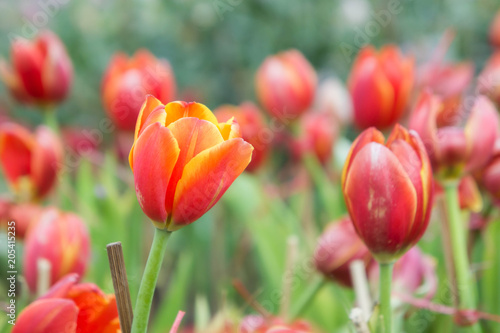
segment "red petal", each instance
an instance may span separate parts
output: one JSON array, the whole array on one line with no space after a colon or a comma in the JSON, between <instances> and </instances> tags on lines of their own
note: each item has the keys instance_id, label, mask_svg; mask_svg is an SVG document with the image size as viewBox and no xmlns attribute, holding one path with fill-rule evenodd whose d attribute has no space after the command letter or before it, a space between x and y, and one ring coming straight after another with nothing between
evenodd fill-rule
<instances>
[{"instance_id":1,"label":"red petal","mask_svg":"<svg viewBox=\"0 0 500 333\"><path fill-rule=\"evenodd\" d=\"M0 160L5 175L9 182L14 186L20 176L28 176L31 172L31 161L32 151L35 144L30 132L22 126L11 123L5 123L0 128Z\"/></svg>"},{"instance_id":2,"label":"red petal","mask_svg":"<svg viewBox=\"0 0 500 333\"><path fill-rule=\"evenodd\" d=\"M13 326L12 333L50 333L63 332L72 333L76 332L77 326L76 324L78 309L76 305L72 301L64 299L45 299L35 301L23 310L17 319L15 326Z\"/></svg>"}]
</instances>

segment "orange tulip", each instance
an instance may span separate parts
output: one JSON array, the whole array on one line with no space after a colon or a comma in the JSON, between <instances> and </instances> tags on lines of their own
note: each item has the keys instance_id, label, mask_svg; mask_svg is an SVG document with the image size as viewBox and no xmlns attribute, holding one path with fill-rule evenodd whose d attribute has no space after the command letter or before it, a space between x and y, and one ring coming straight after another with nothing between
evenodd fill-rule
<instances>
[{"instance_id":1,"label":"orange tulip","mask_svg":"<svg viewBox=\"0 0 500 333\"><path fill-rule=\"evenodd\" d=\"M372 46L367 46L360 51L353 65L348 82L348 86L352 98L354 113L354 122L359 128L364 129L372 126L380 129L384 129L396 123L401 117L409 101L414 79L414 64L412 59L403 57L396 46L384 46L378 53Z\"/></svg>"},{"instance_id":2,"label":"orange tulip","mask_svg":"<svg viewBox=\"0 0 500 333\"><path fill-rule=\"evenodd\" d=\"M400 125L396 125L386 143L382 133L373 128L366 129L353 143L343 170L342 179L342 188L346 205L357 233L380 264L390 262L398 258L415 245L422 236L428 225L432 205L433 191L432 172L428 156L421 140L415 132L409 132Z\"/></svg>"},{"instance_id":3,"label":"orange tulip","mask_svg":"<svg viewBox=\"0 0 500 333\"><path fill-rule=\"evenodd\" d=\"M75 284L79 278L77 274L70 274L63 278L44 295L32 303L21 312L11 333L53 333L57 332L74 333L120 333L118 313L114 294L106 295L93 283Z\"/></svg>"},{"instance_id":4,"label":"orange tulip","mask_svg":"<svg viewBox=\"0 0 500 333\"><path fill-rule=\"evenodd\" d=\"M239 106L225 105L218 107L214 112L218 120L222 122L227 122L233 117L238 123L241 130L242 138L253 146L254 150L252 154L252 159L246 170L251 172L254 171L265 162L270 150L271 140L268 135L266 122L259 109L252 102L245 102Z\"/></svg>"},{"instance_id":5,"label":"orange tulip","mask_svg":"<svg viewBox=\"0 0 500 333\"><path fill-rule=\"evenodd\" d=\"M219 123L214 115L206 106L197 103L175 102L164 105L152 96L148 96L140 112L137 122L134 141L129 157L129 162L134 174L136 194L141 207L157 228L172 231L176 230L195 221L215 205L231 184L245 169L250 162L253 148L250 144L240 138L239 127L232 119L225 123Z\"/></svg>"},{"instance_id":6,"label":"orange tulip","mask_svg":"<svg viewBox=\"0 0 500 333\"><path fill-rule=\"evenodd\" d=\"M87 228L76 214L60 212L55 208L51 208L44 211L38 218L34 225L28 233L26 240L23 265L24 265L24 275L31 291L35 293L37 284L37 263L39 259L43 259L47 260L51 263L50 280L50 285L52 285L65 275L69 273L75 273L82 275L86 270L90 257L90 241Z\"/></svg>"},{"instance_id":7,"label":"orange tulip","mask_svg":"<svg viewBox=\"0 0 500 333\"><path fill-rule=\"evenodd\" d=\"M151 94L157 97L161 102L166 103L174 100L176 92L176 84L174 75L170 65L165 59L157 59L148 50L140 50L135 53L133 57L129 58L124 53L117 53L112 59L103 79L102 86L102 97L104 108L113 122L120 130L133 131L135 126L140 109L146 95Z\"/></svg>"},{"instance_id":8,"label":"orange tulip","mask_svg":"<svg viewBox=\"0 0 500 333\"><path fill-rule=\"evenodd\" d=\"M45 196L53 187L57 179L57 175L62 162L62 146L57 136L48 128L44 126L40 126L33 135L25 128L19 125L12 123L4 123L0 125L0 162L5 176L10 185L16 193L23 197L28 197L36 200Z\"/></svg>"},{"instance_id":9,"label":"orange tulip","mask_svg":"<svg viewBox=\"0 0 500 333\"><path fill-rule=\"evenodd\" d=\"M71 61L61 40L53 33L49 31L44 31L33 41L29 41L21 38L17 39L12 43L11 52L12 68L4 61L0 59L0 76L14 97L21 102L26 103L33 103L41 105L48 105L60 102L66 98L72 82L73 71Z\"/></svg>"},{"instance_id":10,"label":"orange tulip","mask_svg":"<svg viewBox=\"0 0 500 333\"><path fill-rule=\"evenodd\" d=\"M317 78L315 70L303 55L298 50L288 50L266 58L258 70L255 79L257 97L266 110L272 115L283 122L291 122L297 118L310 107L314 98L317 82Z\"/></svg>"}]
</instances>

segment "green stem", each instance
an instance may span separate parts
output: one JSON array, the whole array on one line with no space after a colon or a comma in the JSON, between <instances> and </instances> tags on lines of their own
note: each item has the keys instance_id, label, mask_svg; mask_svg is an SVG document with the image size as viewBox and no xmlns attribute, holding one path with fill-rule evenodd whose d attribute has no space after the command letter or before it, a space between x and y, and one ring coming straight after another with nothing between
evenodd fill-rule
<instances>
[{"instance_id":1,"label":"green stem","mask_svg":"<svg viewBox=\"0 0 500 333\"><path fill-rule=\"evenodd\" d=\"M457 286L460 309L475 309L475 299L472 280L470 273L466 241L466 226L462 223L460 211L458 192L458 182L448 182L443 184L445 191L445 196L451 241ZM477 323L469 327L471 332L482 332L480 327Z\"/></svg>"},{"instance_id":2,"label":"green stem","mask_svg":"<svg viewBox=\"0 0 500 333\"><path fill-rule=\"evenodd\" d=\"M317 279L311 283L305 291L301 294L299 299L295 302L294 306L290 312L289 317L290 320L293 320L300 316L304 311L310 304L317 294L322 288L326 283L327 280L322 277Z\"/></svg>"},{"instance_id":3,"label":"green stem","mask_svg":"<svg viewBox=\"0 0 500 333\"><path fill-rule=\"evenodd\" d=\"M59 127L57 119L56 112L55 108L51 107L46 107L43 113L44 120L44 124L52 130L55 132L53 133L59 134Z\"/></svg>"},{"instance_id":4,"label":"green stem","mask_svg":"<svg viewBox=\"0 0 500 333\"><path fill-rule=\"evenodd\" d=\"M167 242L170 236L171 232L155 228L155 232L148 259L146 265L143 277L141 282L134 312L134 317L132 325L132 333L146 333L147 330L150 312L153 296L166 248Z\"/></svg>"},{"instance_id":5,"label":"green stem","mask_svg":"<svg viewBox=\"0 0 500 333\"><path fill-rule=\"evenodd\" d=\"M379 280L380 288L379 290L380 294L380 310L381 316L380 321L378 325L378 332L383 333L392 333L392 317L391 296L391 292L392 276L394 263L390 263L379 263L380 269L380 276Z\"/></svg>"}]
</instances>

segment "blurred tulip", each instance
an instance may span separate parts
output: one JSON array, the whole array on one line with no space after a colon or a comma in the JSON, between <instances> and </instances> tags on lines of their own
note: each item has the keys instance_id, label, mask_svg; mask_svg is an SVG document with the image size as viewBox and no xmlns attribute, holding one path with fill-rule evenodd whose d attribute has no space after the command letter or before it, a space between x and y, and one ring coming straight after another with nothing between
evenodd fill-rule
<instances>
[{"instance_id":1,"label":"blurred tulip","mask_svg":"<svg viewBox=\"0 0 500 333\"><path fill-rule=\"evenodd\" d=\"M71 274L64 277L43 296L32 303L21 312L11 333L26 333L30 332L47 333L65 332L70 333L120 333L118 313L114 294L106 295L93 283L75 284L79 278L77 274Z\"/></svg>"},{"instance_id":2,"label":"blurred tulip","mask_svg":"<svg viewBox=\"0 0 500 333\"><path fill-rule=\"evenodd\" d=\"M330 159L333 152L333 148L337 134L338 129L334 119L330 114L317 112L311 112L300 118L300 129L299 138L295 140L296 153L299 157L306 153L311 153L316 156L321 164L325 165Z\"/></svg>"},{"instance_id":3,"label":"blurred tulip","mask_svg":"<svg viewBox=\"0 0 500 333\"><path fill-rule=\"evenodd\" d=\"M492 156L480 173L480 181L482 185L486 190L493 200L495 205L500 206L500 138L496 138L494 149Z\"/></svg>"},{"instance_id":4,"label":"blurred tulip","mask_svg":"<svg viewBox=\"0 0 500 333\"><path fill-rule=\"evenodd\" d=\"M458 192L460 208L462 210L466 210L472 212L480 212L483 206L483 202L480 191L476 182L472 176L467 175L460 179L458 186ZM439 182L435 181L434 184L435 190L435 194L438 195L443 194L444 191L442 187Z\"/></svg>"},{"instance_id":5,"label":"blurred tulip","mask_svg":"<svg viewBox=\"0 0 500 333\"><path fill-rule=\"evenodd\" d=\"M103 105L109 116L114 123L120 130L129 131L134 131L141 105L148 94L154 95L163 103L167 103L175 100L176 90L176 84L174 75L170 65L167 60L155 58L149 51L143 49L136 52L133 57L129 58L124 53L117 53L111 61L107 69L102 82L102 93Z\"/></svg>"},{"instance_id":6,"label":"blurred tulip","mask_svg":"<svg viewBox=\"0 0 500 333\"><path fill-rule=\"evenodd\" d=\"M498 122L498 116L492 103L484 96L477 97L464 127L458 126L449 126L439 127L437 123L437 116L443 106L439 98L425 91L420 98L410 120L410 128L418 132L424 143L430 158L434 172L438 179L456 179L467 173L472 172L484 166L491 156L497 132Z\"/></svg>"},{"instance_id":7,"label":"blurred tulip","mask_svg":"<svg viewBox=\"0 0 500 333\"><path fill-rule=\"evenodd\" d=\"M317 78L315 70L303 55L297 50L288 50L266 58L259 68L257 72L255 80L257 96L260 102L268 112L282 122L292 122L295 120L311 106L314 98L317 82Z\"/></svg>"},{"instance_id":8,"label":"blurred tulip","mask_svg":"<svg viewBox=\"0 0 500 333\"><path fill-rule=\"evenodd\" d=\"M5 200L1 200L0 208L0 225L7 225L8 222L13 221L15 222L15 231L16 239L20 240L24 239L28 231L37 220L39 216L43 210L43 207L35 204L29 203L19 203L19 204Z\"/></svg>"},{"instance_id":9,"label":"blurred tulip","mask_svg":"<svg viewBox=\"0 0 500 333\"><path fill-rule=\"evenodd\" d=\"M19 125L12 123L5 123L0 125L0 161L5 177L12 188L20 197L35 200L43 198L55 185L62 161L62 146L58 137L54 135L50 129L44 126L39 126L33 135L25 128Z\"/></svg>"},{"instance_id":10,"label":"blurred tulip","mask_svg":"<svg viewBox=\"0 0 500 333\"><path fill-rule=\"evenodd\" d=\"M102 143L98 139L91 134L91 130L89 129L77 127L65 127L62 131L62 137L65 145L72 154L73 156L80 157L85 157L93 154L98 151L99 144Z\"/></svg>"},{"instance_id":11,"label":"blurred tulip","mask_svg":"<svg viewBox=\"0 0 500 333\"><path fill-rule=\"evenodd\" d=\"M490 31L489 35L491 44L496 47L500 47L500 9L496 14L492 22L490 27Z\"/></svg>"},{"instance_id":12,"label":"blurred tulip","mask_svg":"<svg viewBox=\"0 0 500 333\"><path fill-rule=\"evenodd\" d=\"M372 126L383 130L396 123L401 117L409 101L414 79L414 63L413 59L402 56L397 46L385 46L378 53L372 46L367 46L360 51L353 65L348 81L348 85L353 104L354 114L354 122L359 128L364 129Z\"/></svg>"},{"instance_id":13,"label":"blurred tulip","mask_svg":"<svg viewBox=\"0 0 500 333\"><path fill-rule=\"evenodd\" d=\"M87 229L83 222L75 214L62 212L55 208L51 208L46 210L41 214L33 227L27 235L25 248L23 265L25 278L29 287L32 292L36 292L37 282L37 265L39 259L44 259L50 262L51 266L50 277L50 285L52 285L65 275L69 273L76 273L80 275L84 275L90 259L90 241Z\"/></svg>"},{"instance_id":14,"label":"blurred tulip","mask_svg":"<svg viewBox=\"0 0 500 333\"><path fill-rule=\"evenodd\" d=\"M344 84L338 78L330 78L320 83L315 104L315 109L332 115L337 123L341 126L349 125L352 121L353 113L353 108L351 98L349 92Z\"/></svg>"},{"instance_id":15,"label":"blurred tulip","mask_svg":"<svg viewBox=\"0 0 500 333\"><path fill-rule=\"evenodd\" d=\"M352 287L352 283L349 265L356 260L362 260L367 268L373 259L369 251L357 234L349 217L345 217L339 221L331 223L326 227L318 242L317 247L315 251L314 258L316 268L327 277L332 279L347 287Z\"/></svg>"},{"instance_id":16,"label":"blurred tulip","mask_svg":"<svg viewBox=\"0 0 500 333\"><path fill-rule=\"evenodd\" d=\"M224 105L217 108L214 112L219 122L228 122L233 116L240 127L242 139L251 144L254 148L252 155L252 159L246 170L251 172L259 168L266 160L270 150L271 140L269 136L267 125L265 120L260 111L252 102L244 102L240 106Z\"/></svg>"},{"instance_id":17,"label":"blurred tulip","mask_svg":"<svg viewBox=\"0 0 500 333\"><path fill-rule=\"evenodd\" d=\"M342 173L342 188L346 205L357 233L376 259L381 263L391 262L401 256L420 239L427 227L432 206L433 191L432 174L430 163L421 140L416 133L409 131L397 124L384 145L384 135L373 128L366 129L353 143Z\"/></svg>"},{"instance_id":18,"label":"blurred tulip","mask_svg":"<svg viewBox=\"0 0 500 333\"><path fill-rule=\"evenodd\" d=\"M173 102L165 106L153 96L148 96L141 110L137 121L134 145L130 151L129 162L134 174L136 194L141 207L157 228L173 231L191 223L198 219L215 205L231 184L245 169L250 162L253 148L250 144L240 138L239 127L233 120L221 124L206 106L197 103Z\"/></svg>"},{"instance_id":19,"label":"blurred tulip","mask_svg":"<svg viewBox=\"0 0 500 333\"><path fill-rule=\"evenodd\" d=\"M437 290L438 282L435 260L431 257L424 255L416 245L400 258L394 265L393 278L394 285L393 290L398 293L412 295L417 293L425 295L425 299L432 299ZM378 288L379 269L379 265L374 264L370 266L369 275L370 283L376 288Z\"/></svg>"},{"instance_id":20,"label":"blurred tulip","mask_svg":"<svg viewBox=\"0 0 500 333\"><path fill-rule=\"evenodd\" d=\"M497 50L489 59L486 64L478 79L478 86L479 92L486 95L490 98L500 107L500 50ZM500 25L500 18L499 23Z\"/></svg>"},{"instance_id":21,"label":"blurred tulip","mask_svg":"<svg viewBox=\"0 0 500 333\"><path fill-rule=\"evenodd\" d=\"M65 99L72 83L73 71L71 61L61 40L53 33L49 31L42 31L34 41L30 41L20 38L14 40L11 46L11 56L12 66L8 65L4 60L0 60L0 77L12 94L19 102L26 103L33 103L42 106L48 106L59 103Z\"/></svg>"},{"instance_id":22,"label":"blurred tulip","mask_svg":"<svg viewBox=\"0 0 500 333\"><path fill-rule=\"evenodd\" d=\"M124 162L128 161L130 151L133 146L134 142L134 133L121 131L116 133L114 140L114 146L116 155L119 161Z\"/></svg>"},{"instance_id":23,"label":"blurred tulip","mask_svg":"<svg viewBox=\"0 0 500 333\"><path fill-rule=\"evenodd\" d=\"M312 332L311 326L307 322L300 320L291 323L287 323L282 319L278 317L265 318L259 315L250 315L245 317L244 317L240 325L239 333L306 333Z\"/></svg>"}]
</instances>

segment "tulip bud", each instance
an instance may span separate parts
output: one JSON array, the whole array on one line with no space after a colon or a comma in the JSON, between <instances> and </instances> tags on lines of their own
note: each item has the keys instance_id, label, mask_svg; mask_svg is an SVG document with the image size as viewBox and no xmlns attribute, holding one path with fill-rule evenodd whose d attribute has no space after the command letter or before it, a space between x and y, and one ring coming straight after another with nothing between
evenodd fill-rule
<instances>
[{"instance_id":1,"label":"tulip bud","mask_svg":"<svg viewBox=\"0 0 500 333\"><path fill-rule=\"evenodd\" d=\"M489 35L491 44L496 47L500 47L500 11L497 11L497 12L490 27L490 33Z\"/></svg>"},{"instance_id":2,"label":"tulip bud","mask_svg":"<svg viewBox=\"0 0 500 333\"><path fill-rule=\"evenodd\" d=\"M364 262L366 268L371 263L373 259L369 251L357 234L349 217L345 217L339 221L329 224L319 239L314 258L316 268L327 277L330 278L347 287L352 287L352 282L349 265L356 260L360 260Z\"/></svg>"},{"instance_id":3,"label":"tulip bud","mask_svg":"<svg viewBox=\"0 0 500 333\"><path fill-rule=\"evenodd\" d=\"M6 178L12 189L21 197L28 197L29 199L36 200L43 198L53 187L57 179L57 175L62 162L62 146L57 136L47 127L41 125L32 135L28 130L21 126L13 123L5 123L0 125L0 163Z\"/></svg>"},{"instance_id":4,"label":"tulip bud","mask_svg":"<svg viewBox=\"0 0 500 333\"><path fill-rule=\"evenodd\" d=\"M373 128L366 129L353 143L342 173L342 188L346 205L356 231L375 258L381 263L392 262L401 256L419 241L427 227L432 206L433 188L431 166L423 144L416 132L409 131L397 124L384 145L384 135Z\"/></svg>"},{"instance_id":5,"label":"tulip bud","mask_svg":"<svg viewBox=\"0 0 500 333\"><path fill-rule=\"evenodd\" d=\"M129 162L134 175L136 194L141 207L157 228L174 231L197 220L215 205L232 183L244 170L250 162L253 147L240 137L239 125L232 120L225 123L219 123L214 115L206 106L197 103L175 102L164 105L154 97L148 96L142 108L137 121L134 145L130 151Z\"/></svg>"},{"instance_id":6,"label":"tulip bud","mask_svg":"<svg viewBox=\"0 0 500 333\"><path fill-rule=\"evenodd\" d=\"M478 88L480 93L484 94L490 98L498 105L500 105L500 50L497 50L489 59L486 64L478 79ZM499 29L500 27L500 15L499 17ZM500 38L500 31L499 33L499 40Z\"/></svg>"},{"instance_id":7,"label":"tulip bud","mask_svg":"<svg viewBox=\"0 0 500 333\"><path fill-rule=\"evenodd\" d=\"M273 116L285 123L289 123L295 120L310 107L313 101L317 83L317 78L315 70L303 55L298 50L288 50L266 58L258 70L255 79L257 97L266 110Z\"/></svg>"},{"instance_id":8,"label":"tulip bud","mask_svg":"<svg viewBox=\"0 0 500 333\"><path fill-rule=\"evenodd\" d=\"M246 169L246 171L254 171L265 162L270 150L272 138L268 132L270 131L267 127L265 120L260 111L252 102L246 102L238 106L224 105L217 108L214 113L220 122L228 122L233 116L240 127L242 138L253 146L252 160Z\"/></svg>"},{"instance_id":9,"label":"tulip bud","mask_svg":"<svg viewBox=\"0 0 500 333\"><path fill-rule=\"evenodd\" d=\"M354 63L348 81L348 85L353 104L354 114L354 122L359 128L364 129L372 126L377 128L384 129L396 123L401 117L408 103L413 85L414 76L414 65L412 59L403 57L396 46L386 46L378 52L370 45L361 50Z\"/></svg>"},{"instance_id":10,"label":"tulip bud","mask_svg":"<svg viewBox=\"0 0 500 333\"><path fill-rule=\"evenodd\" d=\"M439 99L426 91L421 97L410 119L410 128L418 132L424 142L432 164L434 173L439 180L457 179L467 173L480 169L488 160L492 153L495 139L497 135L498 116L492 103L484 96L477 97L464 127L458 126L451 126L439 127L436 118L442 105Z\"/></svg>"},{"instance_id":11,"label":"tulip bud","mask_svg":"<svg viewBox=\"0 0 500 333\"><path fill-rule=\"evenodd\" d=\"M71 61L62 42L55 34L49 31L42 31L34 41L30 41L20 38L14 40L11 46L11 56L12 66L8 65L5 61L0 60L0 77L15 98L21 103L36 104L43 106L59 103L65 99L69 91L72 82L73 72Z\"/></svg>"},{"instance_id":12,"label":"tulip bud","mask_svg":"<svg viewBox=\"0 0 500 333\"><path fill-rule=\"evenodd\" d=\"M135 53L133 57L129 58L123 53L116 54L111 61L104 76L102 84L102 96L104 108L113 122L120 130L129 131L133 131L135 126L140 109L146 95L151 94L157 97L161 102L166 103L174 100L176 92L176 84L173 72L169 63L165 60L156 58L146 50L140 50Z\"/></svg>"},{"instance_id":13,"label":"tulip bud","mask_svg":"<svg viewBox=\"0 0 500 333\"><path fill-rule=\"evenodd\" d=\"M91 283L79 284L75 284L79 277L75 274L70 274L63 278L44 295L26 307L19 316L13 329L12 333L38 332L40 333L73 332L120 333L120 329L117 306L114 294L108 295L104 294L97 286Z\"/></svg>"},{"instance_id":14,"label":"tulip bud","mask_svg":"<svg viewBox=\"0 0 500 333\"><path fill-rule=\"evenodd\" d=\"M26 239L26 246L24 256L24 273L28 286L32 292L36 292L37 280L37 263L39 259L45 259L51 263L50 280L50 285L52 285L65 275L69 273L75 273L82 275L86 270L90 257L90 242L88 232L86 227L79 217L74 214L61 212L54 208L50 208L43 212L34 226L30 231Z\"/></svg>"},{"instance_id":15,"label":"tulip bud","mask_svg":"<svg viewBox=\"0 0 500 333\"><path fill-rule=\"evenodd\" d=\"M300 156L304 153L312 153L317 157L321 164L326 165L332 156L334 143L337 136L337 125L331 115L326 113L312 112L301 117L300 124L300 135L296 142L296 155Z\"/></svg>"},{"instance_id":16,"label":"tulip bud","mask_svg":"<svg viewBox=\"0 0 500 333\"><path fill-rule=\"evenodd\" d=\"M347 89L343 83L338 78L330 78L320 83L320 84L315 105L316 105L315 109L325 113L330 114L334 117L336 123L337 123L341 126L349 125L352 121L353 113L353 108L351 98Z\"/></svg>"}]
</instances>

